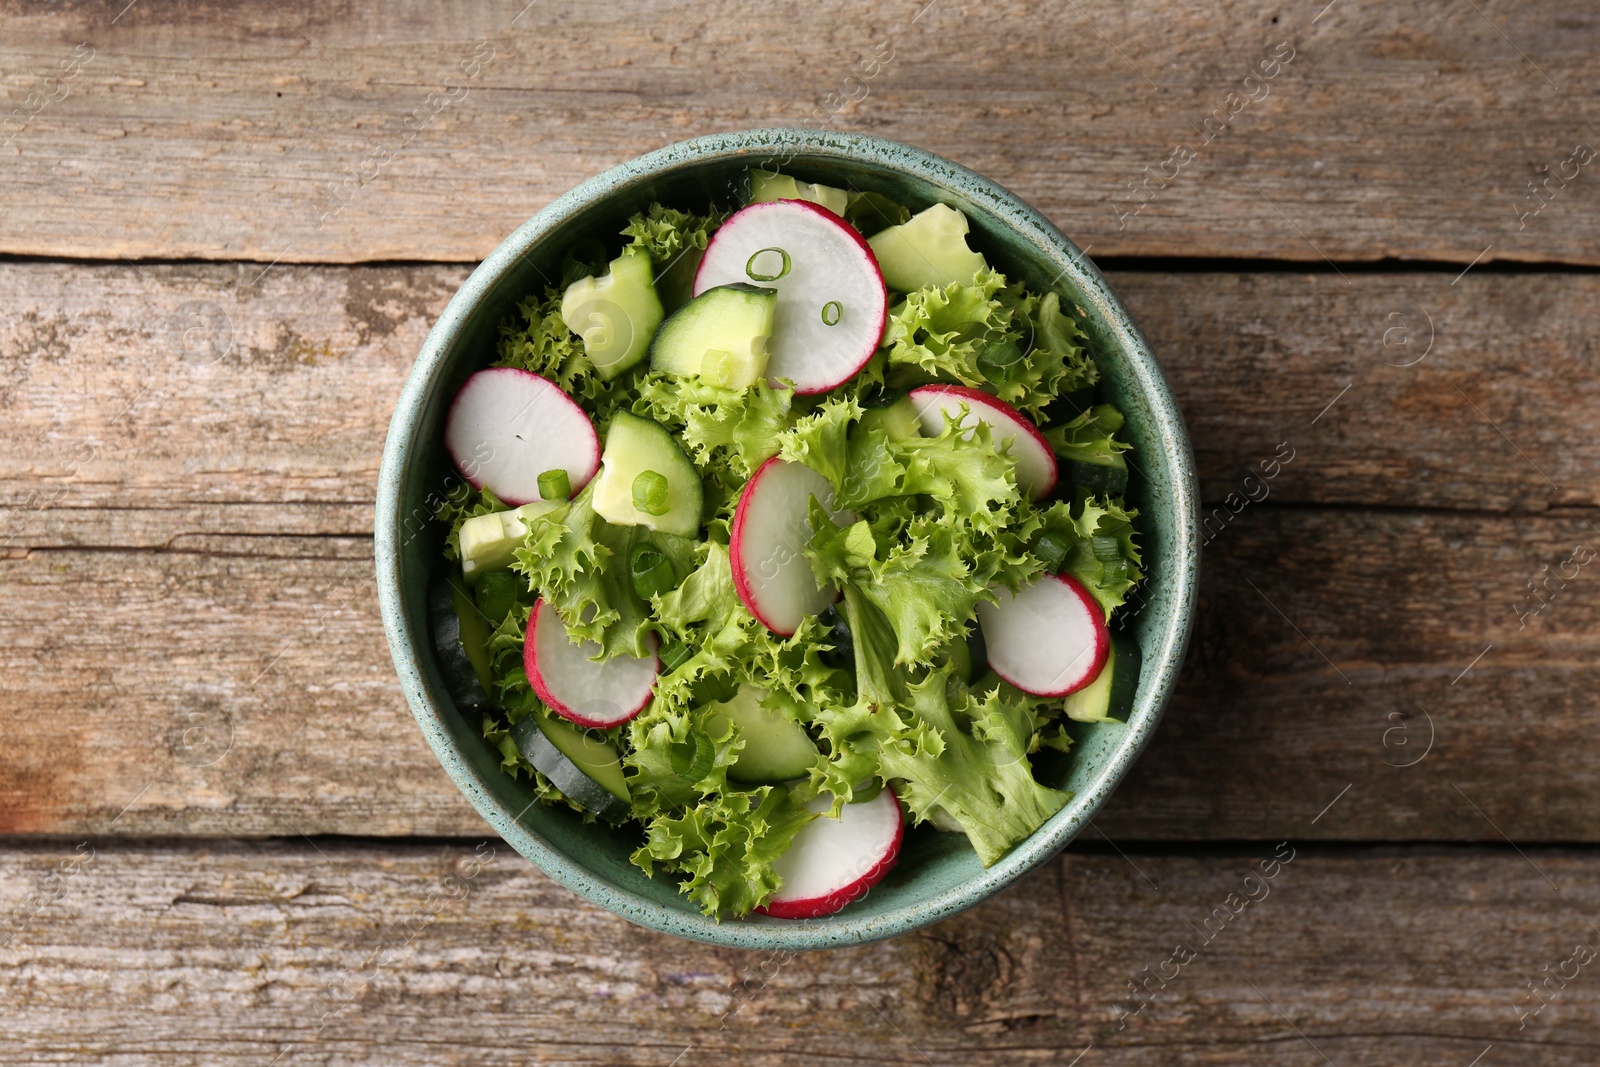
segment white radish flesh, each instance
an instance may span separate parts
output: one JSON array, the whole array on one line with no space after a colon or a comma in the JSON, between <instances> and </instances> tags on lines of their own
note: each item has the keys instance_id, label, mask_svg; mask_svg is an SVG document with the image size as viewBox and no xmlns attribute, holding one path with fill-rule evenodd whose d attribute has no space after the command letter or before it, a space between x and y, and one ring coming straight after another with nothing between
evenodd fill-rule
<instances>
[{"instance_id":1,"label":"white radish flesh","mask_svg":"<svg viewBox=\"0 0 1600 1067\"><path fill-rule=\"evenodd\" d=\"M551 381L533 373L513 368L491 368L471 375L458 392L445 419L444 445L458 470L476 488L487 489L507 505L516 506L542 499L537 485L540 474L556 469L566 470L573 494L587 484L599 468L600 450L598 437L587 414Z\"/></svg>"},{"instance_id":2,"label":"white radish flesh","mask_svg":"<svg viewBox=\"0 0 1600 1067\"><path fill-rule=\"evenodd\" d=\"M602 662L591 659L602 651L598 644L588 641L573 643L558 612L542 598L531 611L524 649L524 667L534 692L559 716L583 727L606 728L631 720L649 704L660 665L657 657L616 656Z\"/></svg>"},{"instance_id":3,"label":"white radish flesh","mask_svg":"<svg viewBox=\"0 0 1600 1067\"><path fill-rule=\"evenodd\" d=\"M1003 680L1034 696L1065 697L1091 683L1103 668L1111 646L1103 609L1098 602L1076 579L1066 575L1046 575L1014 595L1008 589L996 589L997 603L979 602L977 611L990 666Z\"/></svg>"},{"instance_id":4,"label":"white radish flesh","mask_svg":"<svg viewBox=\"0 0 1600 1067\"><path fill-rule=\"evenodd\" d=\"M800 200L780 200L749 205L725 221L709 242L695 279L694 294L734 282L776 288L778 295L766 374L772 380L788 379L802 395L829 391L853 377L871 357L883 333L887 312L887 292L873 252L855 229L825 208Z\"/></svg>"},{"instance_id":5,"label":"white radish flesh","mask_svg":"<svg viewBox=\"0 0 1600 1067\"><path fill-rule=\"evenodd\" d=\"M730 540L730 561L738 595L752 614L770 630L786 637L794 634L806 616L823 612L839 595L832 586L819 586L803 549L813 535L809 520L809 501L814 495L836 522L854 522L853 513L831 509L835 491L824 477L802 464L774 457L760 467L743 489L735 513Z\"/></svg>"},{"instance_id":6,"label":"white radish flesh","mask_svg":"<svg viewBox=\"0 0 1600 1067\"><path fill-rule=\"evenodd\" d=\"M1010 442L1010 456L1016 461L1016 475L1019 489L1035 500L1046 498L1054 490L1058 480L1058 471L1054 453L1032 422L1010 405L980 390L955 385L929 385L913 389L909 396L918 413L925 435L936 436L944 432L946 416L957 418L964 404L969 412L959 423L964 429L982 422L990 427L996 449Z\"/></svg>"},{"instance_id":7,"label":"white radish flesh","mask_svg":"<svg viewBox=\"0 0 1600 1067\"><path fill-rule=\"evenodd\" d=\"M772 899L758 910L775 918L814 918L831 914L862 897L895 865L903 837L903 819L900 805L892 790L884 787L872 800L845 805L838 820L821 813L797 833L788 849L773 862L773 869L783 883ZM812 812L825 813L831 803L821 796L806 805Z\"/></svg>"}]
</instances>

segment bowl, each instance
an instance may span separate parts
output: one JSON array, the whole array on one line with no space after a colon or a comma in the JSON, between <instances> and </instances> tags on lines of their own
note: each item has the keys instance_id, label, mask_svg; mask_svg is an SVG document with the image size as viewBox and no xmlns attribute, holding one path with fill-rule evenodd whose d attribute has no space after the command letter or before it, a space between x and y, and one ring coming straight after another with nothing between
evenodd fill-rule
<instances>
[{"instance_id":1,"label":"bowl","mask_svg":"<svg viewBox=\"0 0 1600 1067\"><path fill-rule=\"evenodd\" d=\"M1093 264L1037 211L989 179L915 147L860 134L790 129L764 129L702 137L656 150L591 178L551 203L504 241L462 285L431 330L397 403L381 463L375 529L378 593L386 634L405 696L429 744L456 786L504 840L556 881L626 920L655 930L722 946L784 951L856 944L901 934L944 919L985 899L1061 851L1104 803L1152 735L1182 662L1193 615L1198 574L1197 487L1187 431L1160 368L1128 313ZM1137 507L1148 575L1138 600L1123 610L1145 660L1133 711L1126 723L1083 727L1064 786L1075 794L1067 806L987 870L962 836L922 827L908 832L899 864L866 897L834 915L814 920L710 919L679 893L673 876L648 877L627 859L643 834L582 821L575 813L534 802L528 785L500 772L500 756L481 738L475 717L458 712L447 692L430 642L425 589L443 543L431 507L454 475L439 443L446 406L467 375L492 361L499 324L520 299L558 277L563 253L584 235L619 230L628 216L655 201L684 206L734 205L746 169L759 164L812 182L885 192L918 211L938 200L961 209L971 221L971 243L1003 271L1042 292L1053 287L1075 306L1104 379L1103 391L1124 411L1137 465L1129 503Z\"/></svg>"}]
</instances>

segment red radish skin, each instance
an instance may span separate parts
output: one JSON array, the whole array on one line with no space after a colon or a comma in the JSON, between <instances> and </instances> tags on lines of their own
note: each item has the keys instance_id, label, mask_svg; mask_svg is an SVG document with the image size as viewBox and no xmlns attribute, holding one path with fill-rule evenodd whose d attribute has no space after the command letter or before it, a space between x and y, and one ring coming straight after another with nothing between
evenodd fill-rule
<instances>
[{"instance_id":1,"label":"red radish skin","mask_svg":"<svg viewBox=\"0 0 1600 1067\"><path fill-rule=\"evenodd\" d=\"M874 253L854 227L824 207L802 200L778 200L751 204L726 220L712 235L697 270L693 291L696 296L716 286L739 282L776 288L779 294L773 332L769 342L768 379L792 381L799 395L823 394L847 381L862 370L875 352L886 325L888 307L887 290ZM751 255L763 249L782 247L791 252L790 275L763 281L747 274ZM829 301L839 301L842 318L833 326L823 326L822 310Z\"/></svg>"},{"instance_id":2,"label":"red radish skin","mask_svg":"<svg viewBox=\"0 0 1600 1067\"><path fill-rule=\"evenodd\" d=\"M474 488L487 489L508 506L517 506L541 499L537 485L538 475L556 467L567 471L572 492L577 494L599 471L600 442L589 416L551 380L524 370L503 367L485 369L470 376L457 393L446 416L443 438L445 447L458 471Z\"/></svg>"},{"instance_id":3,"label":"red radish skin","mask_svg":"<svg viewBox=\"0 0 1600 1067\"><path fill-rule=\"evenodd\" d=\"M751 614L771 631L785 637L793 635L807 615L820 613L840 595L835 588L817 589L811 566L799 546L810 537L806 497L797 497L787 509L781 499L777 501L778 516L765 513L760 494L785 491L790 486L777 484L795 478L801 470L816 480L813 491L825 506L824 491L831 496L833 488L821 477L802 465L773 457L761 465L741 492L730 531L730 563L737 594ZM842 518L854 522L854 515L847 511L833 512L836 522ZM765 521L766 529L756 528ZM784 537L770 536L779 531ZM781 584L778 579L793 579Z\"/></svg>"},{"instance_id":4,"label":"red radish skin","mask_svg":"<svg viewBox=\"0 0 1600 1067\"><path fill-rule=\"evenodd\" d=\"M771 901L754 910L770 917L784 919L818 918L832 914L860 899L893 868L898 859L904 837L904 814L893 789L886 787L873 800L844 807L844 815L866 815L874 820L872 830L883 833L882 839L865 842L865 849L853 855L841 856L832 839L841 838L842 821L827 820L822 814L799 831L785 856L807 848L803 835L824 835L809 843L817 845L814 854L805 858L821 863L844 861L835 878L823 878L824 886L803 888L803 896L785 897L785 891L800 888L792 873ZM822 797L807 807L825 811L829 805ZM851 811L880 805L891 810ZM784 856L780 856L774 867L781 870L784 864ZM848 848L851 842L838 843Z\"/></svg>"},{"instance_id":5,"label":"red radish skin","mask_svg":"<svg viewBox=\"0 0 1600 1067\"><path fill-rule=\"evenodd\" d=\"M554 713L581 727L608 728L632 720L649 705L660 668L659 658L615 657L600 664L588 658L600 652L600 645L587 641L574 645L556 609L541 598L530 612L524 647L524 667L533 690Z\"/></svg>"},{"instance_id":6,"label":"red radish skin","mask_svg":"<svg viewBox=\"0 0 1600 1067\"><path fill-rule=\"evenodd\" d=\"M1066 697L1090 684L1102 671L1110 652L1109 634L1102 605L1077 579L1069 575L1046 575L1014 597L1006 590L997 590L998 604L980 602L977 608L991 667L1000 678L1026 693L1047 698ZM1045 653L1043 658L1026 654L1031 650ZM1046 641L1054 642L1054 647L1043 647Z\"/></svg>"},{"instance_id":7,"label":"red radish skin","mask_svg":"<svg viewBox=\"0 0 1600 1067\"><path fill-rule=\"evenodd\" d=\"M1012 442L1011 454L1017 461L1018 486L1034 500L1045 499L1055 490L1059 476L1054 452L1032 421L1006 402L980 390L959 385L927 385L911 390L910 396L919 413L925 433L934 436L944 431L944 413L957 414L962 403L967 404L969 415L962 425L972 425L974 421L982 421L992 428L997 446L1007 440Z\"/></svg>"}]
</instances>

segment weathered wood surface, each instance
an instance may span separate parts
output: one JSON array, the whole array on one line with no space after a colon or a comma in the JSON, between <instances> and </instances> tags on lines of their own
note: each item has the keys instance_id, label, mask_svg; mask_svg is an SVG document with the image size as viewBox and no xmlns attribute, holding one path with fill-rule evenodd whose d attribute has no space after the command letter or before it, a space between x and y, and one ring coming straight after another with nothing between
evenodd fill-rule
<instances>
[{"instance_id":1,"label":"weathered wood surface","mask_svg":"<svg viewBox=\"0 0 1600 1067\"><path fill-rule=\"evenodd\" d=\"M412 0L372 10L259 0L235 4L160 1L46 5L7 0L0 63L7 181L0 188L0 253L336 262L394 259L477 260L531 213L582 179L649 149L702 133L779 124L866 131L922 145L990 176L1029 199L1096 254L1255 256L1304 261L1407 258L1599 262L1594 166L1573 162L1575 148L1600 141L1592 124L1600 53L1600 22L1554 0L1519 5L1315 4L1293 7L1257 0L1192 5L884 3L764 4L743 0L614 4L513 0L464 11Z\"/></svg>"},{"instance_id":2,"label":"weathered wood surface","mask_svg":"<svg viewBox=\"0 0 1600 1067\"><path fill-rule=\"evenodd\" d=\"M784 1064L803 1048L809 1063L1066 1063L1136 1065L1555 1065L1592 1063L1600 1046L1600 990L1592 968L1567 962L1578 946L1599 946L1596 858L1560 850L1319 849L1294 840L1206 856L1070 854L970 912L911 936L855 949L790 956L707 948L634 928L548 881L498 841L384 845L298 842L178 848L97 840L7 847L0 865L0 904L8 909L0 955L0 1062L485 1064ZM1562 972L1542 1010L1524 983ZM1150 980L1143 1009L1128 984ZM1168 962L1181 944L1194 955L1180 967Z\"/></svg>"},{"instance_id":3,"label":"weathered wood surface","mask_svg":"<svg viewBox=\"0 0 1600 1067\"><path fill-rule=\"evenodd\" d=\"M178 546L195 535L357 534L369 531L379 453L395 398L432 321L467 274L462 267L325 268L228 264L116 266L0 263L8 314L0 325L0 452L0 541L15 546ZM1118 272L1111 276L1155 346L1187 417L1207 500L1222 502L1230 492L1276 502L1531 511L1600 503L1600 398L1592 324L1600 277L1587 274L1468 274L1454 285L1437 273L1339 275ZM1263 484L1261 467L1287 450L1295 457Z\"/></svg>"},{"instance_id":4,"label":"weathered wood surface","mask_svg":"<svg viewBox=\"0 0 1600 1067\"><path fill-rule=\"evenodd\" d=\"M1586 567L1535 616L1524 583L1568 559L1578 543L1600 548L1600 536L1581 514L1540 518L1273 507L1247 507L1207 548L1202 606L1188 669L1160 732L1098 824L1110 837L1161 840L1308 837L1337 839L1600 840L1600 750L1592 726L1600 660L1600 585ZM473 834L482 825L432 760L399 695L376 609L368 539L193 535L162 551L55 548L0 561L0 669L8 680L0 711L0 832L237 835L310 833ZM1309 821L1349 785L1350 790L1320 822Z\"/></svg>"},{"instance_id":5,"label":"weathered wood surface","mask_svg":"<svg viewBox=\"0 0 1600 1067\"><path fill-rule=\"evenodd\" d=\"M1356 277L1354 293L1332 274L1133 274L1115 276L1163 355L1192 426L1209 499L1206 598L1190 671L1162 734L1099 824L1113 838L1220 839L1288 834L1348 784L1352 791L1309 833L1336 838L1497 839L1496 825L1519 840L1592 840L1600 835L1590 733L1595 598L1585 569L1537 616L1526 587L1599 537L1589 510L1597 491L1592 341L1582 331L1600 283L1590 275L1469 275L1453 288L1429 274ZM0 830L97 833L111 824L128 834L474 833L481 824L433 763L400 700L376 616L368 539L377 457L393 399L429 322L465 273L461 267L350 268L2 264L0 280L14 311L0 336L6 366L3 594L9 609L0 621L8 686L0 718L15 743L0 754ZM1227 493L1262 493L1244 478L1285 443L1295 450L1266 497L1232 517ZM1389 306L1410 317L1408 345L1383 346ZM1365 502L1457 509L1461 514L1363 510ZM1417 768L1401 769L1423 746L1431 715L1439 743ZM1428 350L1416 309L1446 325ZM1526 774L1529 752L1543 752L1552 774ZM1477 815L1449 782L1485 808Z\"/></svg>"}]
</instances>

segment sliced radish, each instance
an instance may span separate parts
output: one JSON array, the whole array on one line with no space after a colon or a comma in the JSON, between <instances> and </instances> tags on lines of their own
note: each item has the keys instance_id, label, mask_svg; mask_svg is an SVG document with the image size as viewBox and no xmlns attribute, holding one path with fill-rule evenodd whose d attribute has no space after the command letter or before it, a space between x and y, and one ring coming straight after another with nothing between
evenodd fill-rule
<instances>
[{"instance_id":1,"label":"sliced radish","mask_svg":"<svg viewBox=\"0 0 1600 1067\"><path fill-rule=\"evenodd\" d=\"M765 462L745 485L736 508L730 536L730 561L737 593L750 612L772 632L791 637L807 616L820 613L838 598L837 588L819 586L803 549L813 533L809 520L809 500L814 495L836 522L855 522L853 512L833 509L834 489L824 477L804 465L775 457Z\"/></svg>"},{"instance_id":2,"label":"sliced radish","mask_svg":"<svg viewBox=\"0 0 1600 1067\"><path fill-rule=\"evenodd\" d=\"M538 487L539 474L556 469L566 470L573 494L582 488L599 470L600 442L588 415L549 379L515 368L490 368L471 375L459 390L446 417L443 442L457 469L476 488L486 488L507 505L517 506L542 499Z\"/></svg>"},{"instance_id":3,"label":"sliced radish","mask_svg":"<svg viewBox=\"0 0 1600 1067\"><path fill-rule=\"evenodd\" d=\"M783 882L774 897L757 911L776 918L815 918L831 914L859 899L888 873L898 858L903 836L903 819L900 805L892 790L884 787L872 800L843 806L840 819L828 818L829 799L820 796L806 806L820 815L798 831L788 849L774 861L773 868Z\"/></svg>"},{"instance_id":4,"label":"sliced radish","mask_svg":"<svg viewBox=\"0 0 1600 1067\"><path fill-rule=\"evenodd\" d=\"M726 220L709 241L694 282L694 295L731 282L773 287L778 293L773 330L769 339L767 373L770 380L789 379L799 394L823 393L849 380L869 361L883 334L887 312L887 292L874 253L854 228L829 210L802 200L779 200L749 205Z\"/></svg>"},{"instance_id":5,"label":"sliced radish","mask_svg":"<svg viewBox=\"0 0 1600 1067\"><path fill-rule=\"evenodd\" d=\"M1029 694L1045 697L1064 697L1088 685L1099 675L1111 647L1104 612L1098 601L1075 578L1065 575L1046 575L1014 595L1004 588L994 590L999 603L980 602L976 607L990 666L1005 681Z\"/></svg>"},{"instance_id":6,"label":"sliced radish","mask_svg":"<svg viewBox=\"0 0 1600 1067\"><path fill-rule=\"evenodd\" d=\"M969 427L981 422L989 426L997 449L1006 442L1011 442L1010 454L1015 459L1018 487L1035 500L1046 498L1054 489L1058 479L1056 459L1052 450L1033 423L1009 404L977 389L953 385L927 385L911 390L909 396L919 415L924 433L936 436L944 431L946 414L955 418L964 404L969 412L959 425Z\"/></svg>"},{"instance_id":7,"label":"sliced radish","mask_svg":"<svg viewBox=\"0 0 1600 1067\"><path fill-rule=\"evenodd\" d=\"M601 646L589 640L574 644L558 612L541 598L530 613L524 651L524 667L532 688L554 713L582 727L607 728L633 719L649 704L661 663L655 655L645 658L618 656L599 662L591 658L601 653Z\"/></svg>"}]
</instances>

